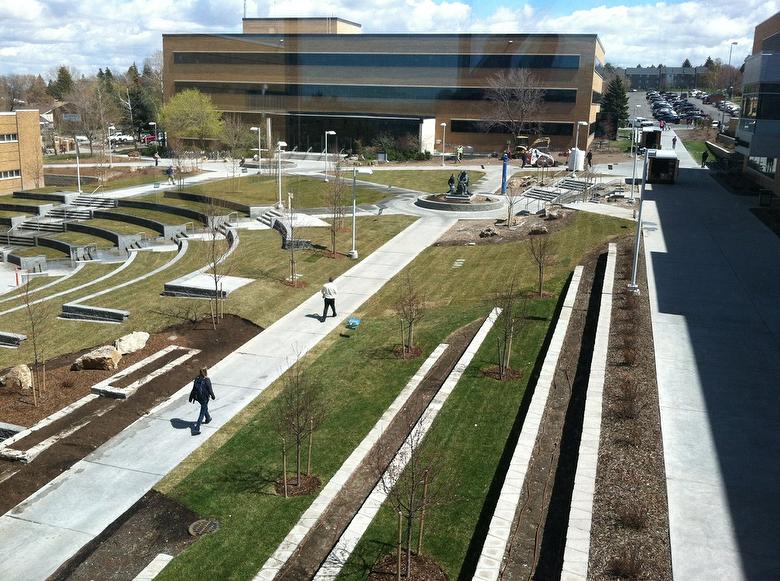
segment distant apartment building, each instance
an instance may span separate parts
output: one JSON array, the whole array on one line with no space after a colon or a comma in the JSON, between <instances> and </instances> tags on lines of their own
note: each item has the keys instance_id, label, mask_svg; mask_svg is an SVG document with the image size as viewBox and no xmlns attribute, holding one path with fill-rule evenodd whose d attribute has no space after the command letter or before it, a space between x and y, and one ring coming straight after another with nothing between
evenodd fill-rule
<instances>
[{"instance_id":1,"label":"distant apartment building","mask_svg":"<svg viewBox=\"0 0 780 581\"><path fill-rule=\"evenodd\" d=\"M745 157L744 174L753 181L780 195L780 174L777 170L777 161L780 156L780 12L756 27L752 54L745 62L743 77L743 94L742 109L736 133L736 150Z\"/></svg>"},{"instance_id":2,"label":"distant apartment building","mask_svg":"<svg viewBox=\"0 0 780 581\"><path fill-rule=\"evenodd\" d=\"M657 67L641 67L625 68L625 74L631 87L640 90L692 89L697 88L709 71L706 67L675 67L659 66Z\"/></svg>"},{"instance_id":3,"label":"distant apartment building","mask_svg":"<svg viewBox=\"0 0 780 581\"><path fill-rule=\"evenodd\" d=\"M42 187L44 182L43 175L40 126L39 128L39 110L16 110L18 111L0 113L0 195L10 194L14 191Z\"/></svg>"},{"instance_id":4,"label":"distant apartment building","mask_svg":"<svg viewBox=\"0 0 780 581\"><path fill-rule=\"evenodd\" d=\"M538 132L551 138L554 145L564 147L573 144L577 122L587 122L590 130L579 135L580 145L592 139L601 96L604 50L596 34L362 34L361 25L338 18L308 18L300 19L243 19L243 34L176 34L163 36L165 99L188 88L208 94L221 112L241 114L250 124L265 127L264 119L272 118L273 140L284 139L290 149L322 151L325 131L336 131L329 148L351 149L359 141L368 146L380 134L417 137L421 151L439 152L443 138L449 149L455 144L470 145L478 152L502 151L511 136L495 128L488 132L484 120L491 114L487 97L490 76L521 67L530 71L544 91L543 106L532 121Z\"/></svg>"}]
</instances>

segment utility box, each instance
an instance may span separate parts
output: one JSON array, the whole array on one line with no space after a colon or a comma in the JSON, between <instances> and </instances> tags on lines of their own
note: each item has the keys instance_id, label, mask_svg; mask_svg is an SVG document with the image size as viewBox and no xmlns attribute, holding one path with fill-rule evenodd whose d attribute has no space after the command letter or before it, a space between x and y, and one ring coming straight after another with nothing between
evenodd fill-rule
<instances>
[{"instance_id":1,"label":"utility box","mask_svg":"<svg viewBox=\"0 0 780 581\"><path fill-rule=\"evenodd\" d=\"M675 152L671 150L650 150L648 154L647 182L654 184L674 184L677 179L679 171L679 160Z\"/></svg>"},{"instance_id":2,"label":"utility box","mask_svg":"<svg viewBox=\"0 0 780 581\"><path fill-rule=\"evenodd\" d=\"M649 149L661 149L661 137L662 133L660 129L653 127L643 127L640 143L640 146Z\"/></svg>"}]
</instances>

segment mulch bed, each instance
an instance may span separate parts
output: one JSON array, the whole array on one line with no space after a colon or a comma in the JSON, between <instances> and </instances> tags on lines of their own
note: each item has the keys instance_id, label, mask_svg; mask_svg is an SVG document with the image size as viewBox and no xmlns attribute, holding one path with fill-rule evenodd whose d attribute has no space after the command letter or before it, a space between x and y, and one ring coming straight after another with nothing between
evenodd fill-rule
<instances>
[{"instance_id":1,"label":"mulch bed","mask_svg":"<svg viewBox=\"0 0 780 581\"><path fill-rule=\"evenodd\" d=\"M321 486L321 480L315 475L308 475L302 474L300 485L298 484L296 475L294 473L287 476L287 493L289 497L306 496L317 492ZM280 496L284 496L284 483L281 475L275 483L275 487L276 493Z\"/></svg>"},{"instance_id":2,"label":"mulch bed","mask_svg":"<svg viewBox=\"0 0 780 581\"><path fill-rule=\"evenodd\" d=\"M411 575L407 576L404 574L406 570L406 553L404 552L401 559L402 575L402 579L409 581L446 581L448 578L440 566L431 558L424 555L411 554ZM380 559L373 567L367 581L391 581L397 579L397 554L388 554Z\"/></svg>"},{"instance_id":3,"label":"mulch bed","mask_svg":"<svg viewBox=\"0 0 780 581\"><path fill-rule=\"evenodd\" d=\"M397 345L393 350L393 354L396 358L401 359L414 359L420 356L422 351L419 347L415 347L409 348L404 350L401 345Z\"/></svg>"},{"instance_id":4,"label":"mulch bed","mask_svg":"<svg viewBox=\"0 0 780 581\"><path fill-rule=\"evenodd\" d=\"M672 580L667 499L650 308L642 252L638 281L641 291L639 296L628 293L626 288L630 278L632 258L632 244L624 243L619 246L616 269L615 289L604 395L604 402L591 539L589 578L593 580L609 580L619 576L630 579L659 581Z\"/></svg>"},{"instance_id":5,"label":"mulch bed","mask_svg":"<svg viewBox=\"0 0 780 581\"><path fill-rule=\"evenodd\" d=\"M84 547L51 577L49 581L90 581L98 579L105 581L125 581L136 577L160 552L176 556L197 539L188 533L188 526L199 519L198 514L153 490L148 493L100 535Z\"/></svg>"},{"instance_id":6,"label":"mulch bed","mask_svg":"<svg viewBox=\"0 0 780 581\"><path fill-rule=\"evenodd\" d=\"M210 367L260 332L260 328L248 321L234 316L226 316L213 331L210 318L194 324L177 325L155 335L150 340L151 346L123 361L124 366L145 356L171 343L200 349L201 353L140 387L136 393L126 400L99 398L17 443L24 449L33 442L57 433L65 428L89 419L89 424L50 447L29 464L22 465L14 462L0 461L0 475L18 470L14 475L0 483L0 513L7 511L91 452L191 381L197 374L200 367ZM76 354L60 358L60 365L54 367L57 372L78 375L83 374L90 379L78 378L79 393L73 394L74 388L50 388L46 404L55 400L60 402L50 413L89 392L89 386L115 373L106 371L92 371L70 372L69 367ZM58 391L67 392L68 397L58 397ZM13 402L19 398L18 393L7 400ZM193 407L193 421L196 415Z\"/></svg>"},{"instance_id":7,"label":"mulch bed","mask_svg":"<svg viewBox=\"0 0 780 581\"><path fill-rule=\"evenodd\" d=\"M516 217L514 225L509 229L505 225L506 219L466 220L460 220L441 236L434 246L459 246L467 244L481 245L486 244L498 244L512 242L529 238L531 229L536 226L541 225L545 226L550 234L561 230L567 226L576 211L563 209L555 209L559 219L550 219L534 215ZM496 236L480 238L480 233L488 227L492 228L497 232ZM522 204L516 204L516 211L522 210Z\"/></svg>"},{"instance_id":8,"label":"mulch bed","mask_svg":"<svg viewBox=\"0 0 780 581\"><path fill-rule=\"evenodd\" d=\"M485 376L498 381L514 381L519 380L522 376L522 371L514 370L510 368L506 370L503 379L501 376L500 370L498 366L492 366L492 367L481 369L481 373Z\"/></svg>"}]
</instances>

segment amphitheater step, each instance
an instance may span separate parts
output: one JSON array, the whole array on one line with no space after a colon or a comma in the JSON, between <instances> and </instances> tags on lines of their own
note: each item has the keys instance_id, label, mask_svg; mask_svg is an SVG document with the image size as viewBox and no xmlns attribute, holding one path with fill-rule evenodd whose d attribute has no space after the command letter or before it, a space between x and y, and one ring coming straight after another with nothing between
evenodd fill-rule
<instances>
[{"instance_id":1,"label":"amphitheater step","mask_svg":"<svg viewBox=\"0 0 780 581\"><path fill-rule=\"evenodd\" d=\"M15 348L18 348L21 344L21 343L27 339L26 335L7 332L0 332L0 346Z\"/></svg>"},{"instance_id":2,"label":"amphitheater step","mask_svg":"<svg viewBox=\"0 0 780 581\"><path fill-rule=\"evenodd\" d=\"M112 208L117 207L118 203L117 200L110 198L96 198L84 196L80 196L74 200L73 204L77 206L99 208Z\"/></svg>"},{"instance_id":3,"label":"amphitheater step","mask_svg":"<svg viewBox=\"0 0 780 581\"><path fill-rule=\"evenodd\" d=\"M24 230L42 232L65 232L65 227L63 222L49 222L29 221L25 221L18 227Z\"/></svg>"},{"instance_id":4,"label":"amphitheater step","mask_svg":"<svg viewBox=\"0 0 780 581\"><path fill-rule=\"evenodd\" d=\"M539 188L531 188L522 194L526 197L550 202L554 200L558 197L558 193L551 191Z\"/></svg>"},{"instance_id":5,"label":"amphitheater step","mask_svg":"<svg viewBox=\"0 0 780 581\"><path fill-rule=\"evenodd\" d=\"M58 206L49 211L47 217L51 218L70 219L82 219L84 220L92 218L92 214L91 210L81 208L74 206Z\"/></svg>"},{"instance_id":6,"label":"amphitheater step","mask_svg":"<svg viewBox=\"0 0 780 581\"><path fill-rule=\"evenodd\" d=\"M102 322L120 323L128 319L130 313L128 311L77 304L67 303L62 305L62 312L60 316L62 318L87 321Z\"/></svg>"},{"instance_id":7,"label":"amphitheater step","mask_svg":"<svg viewBox=\"0 0 780 581\"><path fill-rule=\"evenodd\" d=\"M276 209L272 208L263 213L258 219L262 223L270 227L275 219L282 218L284 213Z\"/></svg>"}]
</instances>

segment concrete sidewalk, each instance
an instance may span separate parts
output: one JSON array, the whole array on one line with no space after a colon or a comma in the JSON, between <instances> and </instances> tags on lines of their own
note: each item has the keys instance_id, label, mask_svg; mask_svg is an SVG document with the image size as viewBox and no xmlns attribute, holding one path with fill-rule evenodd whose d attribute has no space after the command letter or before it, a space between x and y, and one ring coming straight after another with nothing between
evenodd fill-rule
<instances>
[{"instance_id":1,"label":"concrete sidewalk","mask_svg":"<svg viewBox=\"0 0 780 581\"><path fill-rule=\"evenodd\" d=\"M416 222L337 279L339 316L321 323L322 301L318 292L209 370L217 398L211 409L214 421L202 427L202 436L191 436L189 427L197 415L195 406L187 403L190 385L186 385L167 402L159 406L0 518L0 579L43 580L130 507L166 474L261 393L292 364L296 355L306 353L329 333L340 326L344 320L452 225L455 220L430 217Z\"/></svg>"},{"instance_id":2,"label":"concrete sidewalk","mask_svg":"<svg viewBox=\"0 0 780 581\"><path fill-rule=\"evenodd\" d=\"M643 226L654 339L670 523L670 538L674 579L690 581L780 579L780 557L776 545L780 508L776 487L780 481L780 435L780 408L777 404L777 388L780 375L780 287L777 274L780 263L780 239L749 212L756 199L735 196L723 190L687 152L679 139L676 149L682 164L678 184L670 186L655 185L646 195ZM673 133L663 134L663 146L669 149Z\"/></svg>"}]
</instances>

